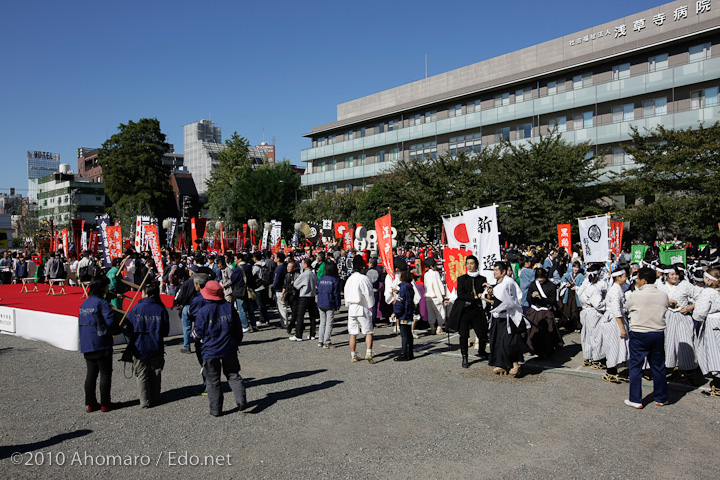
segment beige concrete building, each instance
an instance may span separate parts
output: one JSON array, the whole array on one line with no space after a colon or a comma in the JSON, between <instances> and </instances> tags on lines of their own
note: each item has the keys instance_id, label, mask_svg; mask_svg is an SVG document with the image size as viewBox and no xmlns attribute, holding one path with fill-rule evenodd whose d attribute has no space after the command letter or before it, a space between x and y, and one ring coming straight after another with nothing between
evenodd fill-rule
<instances>
[{"instance_id":1,"label":"beige concrete building","mask_svg":"<svg viewBox=\"0 0 720 480\"><path fill-rule=\"evenodd\" d=\"M605 158L608 170L622 169L633 162L621 147L629 141L630 126L651 129L659 125L671 128L686 128L719 121L718 91L720 75L720 0L697 0L673 2L524 49L338 105L336 122L315 127L305 136L311 139L312 147L302 151L301 159L308 164L301 182L316 192L324 190L339 191L370 187L377 176L399 159L477 149L508 139L512 142L523 143L537 137L556 125L569 142L591 141L597 152L609 152Z\"/></svg>"}]
</instances>

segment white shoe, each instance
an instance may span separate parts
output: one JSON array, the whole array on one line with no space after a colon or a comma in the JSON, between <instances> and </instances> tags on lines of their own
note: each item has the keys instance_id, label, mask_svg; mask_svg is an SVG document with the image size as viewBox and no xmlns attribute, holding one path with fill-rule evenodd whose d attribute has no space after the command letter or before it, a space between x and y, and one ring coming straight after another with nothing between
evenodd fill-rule
<instances>
[{"instance_id":1,"label":"white shoe","mask_svg":"<svg viewBox=\"0 0 720 480\"><path fill-rule=\"evenodd\" d=\"M308 340L317 340L317 337L315 336L308 336Z\"/></svg>"},{"instance_id":2,"label":"white shoe","mask_svg":"<svg viewBox=\"0 0 720 480\"><path fill-rule=\"evenodd\" d=\"M243 333L248 333L252 330L249 328L243 328Z\"/></svg>"},{"instance_id":3,"label":"white shoe","mask_svg":"<svg viewBox=\"0 0 720 480\"><path fill-rule=\"evenodd\" d=\"M289 337L290 342L291 341L295 341L300 342L304 340L301 338L297 338L297 337L293 335L294 336Z\"/></svg>"},{"instance_id":4,"label":"white shoe","mask_svg":"<svg viewBox=\"0 0 720 480\"><path fill-rule=\"evenodd\" d=\"M419 339L419 336L414 332L412 332L412 337L415 339Z\"/></svg>"},{"instance_id":5,"label":"white shoe","mask_svg":"<svg viewBox=\"0 0 720 480\"><path fill-rule=\"evenodd\" d=\"M436 335L443 335L444 333L441 327L439 326L438 326L436 331Z\"/></svg>"},{"instance_id":6,"label":"white shoe","mask_svg":"<svg viewBox=\"0 0 720 480\"><path fill-rule=\"evenodd\" d=\"M626 405L636 409L641 409L643 408L643 404L630 401L631 400L627 399L623 401Z\"/></svg>"}]
</instances>

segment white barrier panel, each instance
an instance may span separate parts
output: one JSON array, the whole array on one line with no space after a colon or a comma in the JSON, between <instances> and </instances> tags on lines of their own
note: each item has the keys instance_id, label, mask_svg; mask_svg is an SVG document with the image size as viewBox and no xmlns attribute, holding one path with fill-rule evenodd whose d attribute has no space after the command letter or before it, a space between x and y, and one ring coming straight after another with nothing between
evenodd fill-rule
<instances>
[{"instance_id":1,"label":"white barrier panel","mask_svg":"<svg viewBox=\"0 0 720 480\"><path fill-rule=\"evenodd\" d=\"M79 351L79 329L77 316L62 315L30 310L7 307L0 307L0 319L8 319L0 323L0 329L2 333L19 336L30 340L43 341L64 350ZM182 323L177 309L173 308L168 310L170 322L170 331L169 336L182 335ZM123 335L117 335L114 339L115 345L125 343ZM10 317L14 317L14 332L10 331Z\"/></svg>"}]
</instances>

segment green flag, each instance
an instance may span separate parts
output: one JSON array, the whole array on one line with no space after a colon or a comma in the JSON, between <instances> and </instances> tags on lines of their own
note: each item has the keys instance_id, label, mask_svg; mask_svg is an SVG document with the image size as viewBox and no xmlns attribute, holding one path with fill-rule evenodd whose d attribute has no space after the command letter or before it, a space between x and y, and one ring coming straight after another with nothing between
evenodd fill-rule
<instances>
[{"instance_id":1,"label":"green flag","mask_svg":"<svg viewBox=\"0 0 720 480\"><path fill-rule=\"evenodd\" d=\"M631 245L631 263L639 263L644 260L646 253L650 246L644 245Z\"/></svg>"},{"instance_id":2,"label":"green flag","mask_svg":"<svg viewBox=\"0 0 720 480\"><path fill-rule=\"evenodd\" d=\"M667 265L672 265L676 263L683 263L686 267L686 251L683 249L676 249L672 250L665 250L660 253L660 259L662 264Z\"/></svg>"},{"instance_id":3,"label":"green flag","mask_svg":"<svg viewBox=\"0 0 720 480\"><path fill-rule=\"evenodd\" d=\"M660 250L662 251L671 249L671 248L675 245L671 243L669 244L664 244L660 245Z\"/></svg>"},{"instance_id":4,"label":"green flag","mask_svg":"<svg viewBox=\"0 0 720 480\"><path fill-rule=\"evenodd\" d=\"M699 251L701 251L706 247L707 247L708 244L700 244L698 247Z\"/></svg>"}]
</instances>

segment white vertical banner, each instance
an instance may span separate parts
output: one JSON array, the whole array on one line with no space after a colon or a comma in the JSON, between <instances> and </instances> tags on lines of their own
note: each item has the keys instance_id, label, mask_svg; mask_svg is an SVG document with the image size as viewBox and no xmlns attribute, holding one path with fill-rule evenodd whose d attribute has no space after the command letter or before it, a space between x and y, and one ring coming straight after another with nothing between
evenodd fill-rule
<instances>
[{"instance_id":1,"label":"white vertical banner","mask_svg":"<svg viewBox=\"0 0 720 480\"><path fill-rule=\"evenodd\" d=\"M88 232L84 231L81 234L81 246L82 250L87 250L88 248Z\"/></svg>"},{"instance_id":2,"label":"white vertical banner","mask_svg":"<svg viewBox=\"0 0 720 480\"><path fill-rule=\"evenodd\" d=\"M469 246L470 239L468 235L468 229L466 225L464 216L462 214L455 216L443 216L442 218L447 240L448 247L453 248L461 248L462 245Z\"/></svg>"},{"instance_id":3,"label":"white vertical banner","mask_svg":"<svg viewBox=\"0 0 720 480\"><path fill-rule=\"evenodd\" d=\"M153 223L149 216L137 216L135 224L135 232L134 247L137 252L143 251L146 249L145 232L145 226Z\"/></svg>"},{"instance_id":4,"label":"white vertical banner","mask_svg":"<svg viewBox=\"0 0 720 480\"><path fill-rule=\"evenodd\" d=\"M584 263L603 262L609 261L610 256L610 243L609 230L610 224L609 215L578 219L579 231L583 252Z\"/></svg>"},{"instance_id":5,"label":"white vertical banner","mask_svg":"<svg viewBox=\"0 0 720 480\"><path fill-rule=\"evenodd\" d=\"M265 251L268 247L268 240L270 231L269 230L264 228L263 231L261 243L261 249Z\"/></svg>"},{"instance_id":6,"label":"white vertical banner","mask_svg":"<svg viewBox=\"0 0 720 480\"><path fill-rule=\"evenodd\" d=\"M469 240L467 248L473 251L473 254L479 259L479 270L481 275L491 284L495 283L493 272L494 263L501 260L499 234L497 220L497 205L493 205L463 212L462 217L466 226Z\"/></svg>"},{"instance_id":7,"label":"white vertical banner","mask_svg":"<svg viewBox=\"0 0 720 480\"><path fill-rule=\"evenodd\" d=\"M333 225L333 221L330 219L322 219L322 233L323 243L327 245L335 243L335 239Z\"/></svg>"},{"instance_id":8,"label":"white vertical banner","mask_svg":"<svg viewBox=\"0 0 720 480\"><path fill-rule=\"evenodd\" d=\"M272 225L270 235L270 248L275 247L280 239L281 235L281 221L271 220Z\"/></svg>"}]
</instances>

